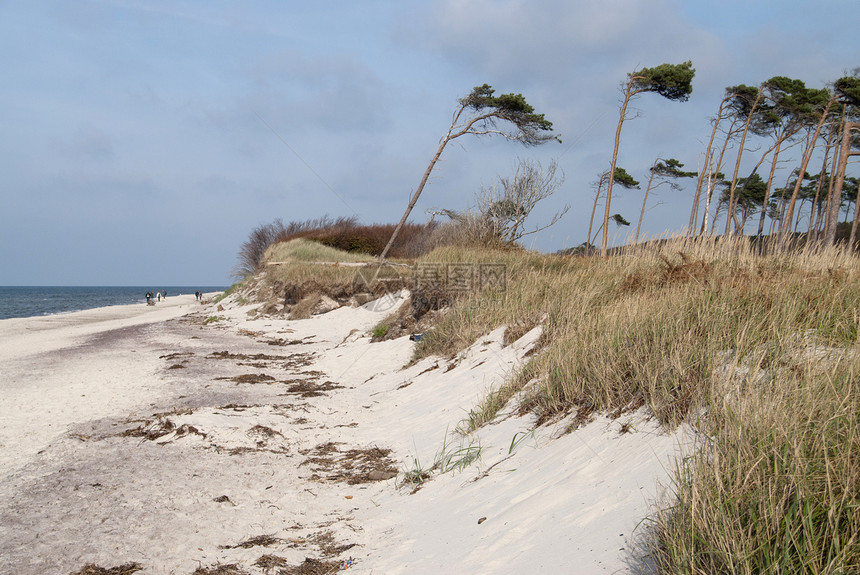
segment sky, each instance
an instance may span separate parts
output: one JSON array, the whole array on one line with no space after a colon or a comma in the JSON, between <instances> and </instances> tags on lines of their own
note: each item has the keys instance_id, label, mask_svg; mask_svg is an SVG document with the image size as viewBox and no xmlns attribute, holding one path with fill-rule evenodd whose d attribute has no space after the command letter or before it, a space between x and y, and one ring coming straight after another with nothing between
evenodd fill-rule
<instances>
[{"instance_id":1,"label":"sky","mask_svg":"<svg viewBox=\"0 0 860 575\"><path fill-rule=\"evenodd\" d=\"M485 82L501 93L519 93L550 121L563 142L528 148L499 138L463 137L448 146L412 214L412 222L425 223L433 209L464 210L475 204L476 193L512 175L519 161L556 162L565 179L555 194L537 206L528 224L537 228L567 204L571 209L556 225L523 241L530 248L548 253L584 243L598 175L609 168L624 80L635 69L691 60L696 72L688 102L670 102L654 94L644 94L632 104L635 117L625 122L618 164L642 182L657 156L676 158L695 171L711 129L710 121L727 86L759 83L777 74L797 78L818 89L860 65L860 5L854 0L599 0L329 0L325 2L136 0L0 0L0 285L230 285L239 248L253 228L280 218L285 222L346 215L367 224L397 222L449 125L458 100ZM681 231L688 221L695 182L676 192L664 186L651 194L642 232L651 236ZM611 209L636 224L643 191L618 191ZM631 230L612 226L613 242L624 242Z\"/></svg>"}]
</instances>

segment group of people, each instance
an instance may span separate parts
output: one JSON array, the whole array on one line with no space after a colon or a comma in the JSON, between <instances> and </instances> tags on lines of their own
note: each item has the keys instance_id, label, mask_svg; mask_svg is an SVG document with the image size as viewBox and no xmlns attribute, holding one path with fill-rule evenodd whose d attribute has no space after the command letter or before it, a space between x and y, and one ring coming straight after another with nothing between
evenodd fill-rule
<instances>
[{"instance_id":1,"label":"group of people","mask_svg":"<svg viewBox=\"0 0 860 575\"><path fill-rule=\"evenodd\" d=\"M156 300L160 302L162 298L166 299L167 291L163 289L160 291L156 291L154 292L150 291L145 294L146 300L148 305L154 305Z\"/></svg>"},{"instance_id":2,"label":"group of people","mask_svg":"<svg viewBox=\"0 0 860 575\"><path fill-rule=\"evenodd\" d=\"M150 291L145 294L146 301L148 305L155 305L156 301L160 302L162 299L166 300L167 293L165 289L158 291ZM195 291L195 296L196 300L202 302L203 300L203 292L199 291Z\"/></svg>"}]
</instances>

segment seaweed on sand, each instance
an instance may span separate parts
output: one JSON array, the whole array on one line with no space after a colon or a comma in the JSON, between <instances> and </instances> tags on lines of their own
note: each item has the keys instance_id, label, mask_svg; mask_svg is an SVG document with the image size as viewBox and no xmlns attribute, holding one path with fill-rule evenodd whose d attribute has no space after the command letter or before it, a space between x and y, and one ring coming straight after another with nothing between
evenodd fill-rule
<instances>
[{"instance_id":1,"label":"seaweed on sand","mask_svg":"<svg viewBox=\"0 0 860 575\"><path fill-rule=\"evenodd\" d=\"M108 568L101 567L94 564L86 564L78 571L69 574L72 575L131 575L136 572L142 570L143 568L140 564L135 562L136 563L129 563L114 567Z\"/></svg>"},{"instance_id":2,"label":"seaweed on sand","mask_svg":"<svg viewBox=\"0 0 860 575\"><path fill-rule=\"evenodd\" d=\"M249 575L247 572L241 569L235 564L225 564L227 565L218 564L210 567L199 567L194 571L192 575Z\"/></svg>"}]
</instances>

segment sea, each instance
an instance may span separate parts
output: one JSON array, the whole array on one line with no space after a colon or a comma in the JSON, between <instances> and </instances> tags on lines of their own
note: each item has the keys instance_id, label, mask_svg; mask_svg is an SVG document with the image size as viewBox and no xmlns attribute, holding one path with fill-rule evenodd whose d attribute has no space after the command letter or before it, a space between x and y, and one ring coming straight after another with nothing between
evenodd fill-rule
<instances>
[{"instance_id":1,"label":"sea","mask_svg":"<svg viewBox=\"0 0 860 575\"><path fill-rule=\"evenodd\" d=\"M131 286L74 286L70 287L54 286L0 286L0 319L19 318L59 314L107 306L146 303L145 293L166 290L168 298L175 295L193 294L197 291L205 293L223 291L226 286L161 286L153 287Z\"/></svg>"}]
</instances>

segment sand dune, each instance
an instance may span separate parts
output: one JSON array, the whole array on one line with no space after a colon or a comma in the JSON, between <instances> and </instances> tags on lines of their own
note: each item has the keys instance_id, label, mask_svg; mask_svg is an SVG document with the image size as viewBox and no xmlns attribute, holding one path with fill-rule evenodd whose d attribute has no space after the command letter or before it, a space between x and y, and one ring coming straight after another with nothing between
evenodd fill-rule
<instances>
[{"instance_id":1,"label":"sand dune","mask_svg":"<svg viewBox=\"0 0 860 575\"><path fill-rule=\"evenodd\" d=\"M346 307L306 320L250 319L248 307L225 301L223 312L195 303L192 295L155 306L121 306L46 318L0 321L3 415L0 419L0 573L74 573L88 563L108 567L137 564L141 573L187 573L229 563L250 574L304 564L363 573L628 573L640 552L633 550L636 528L665 478L684 431L668 436L642 414L615 420L601 418L567 435L564 420L532 430L532 419L506 411L497 421L467 438L452 433L481 397L520 365L539 334L539 327L506 347L502 329L486 335L454 359L429 358L408 366L414 343L405 338L372 344L366 332L386 315L389 306ZM425 483L405 481L427 472ZM224 319L203 325L206 318L216 314Z\"/></svg>"}]
</instances>

